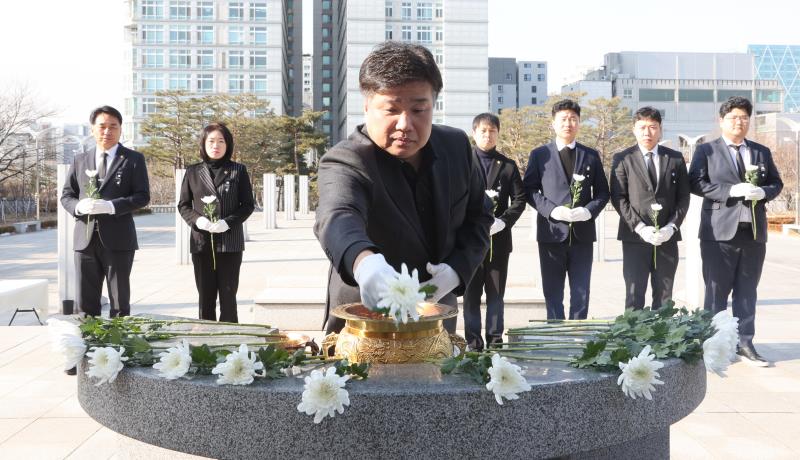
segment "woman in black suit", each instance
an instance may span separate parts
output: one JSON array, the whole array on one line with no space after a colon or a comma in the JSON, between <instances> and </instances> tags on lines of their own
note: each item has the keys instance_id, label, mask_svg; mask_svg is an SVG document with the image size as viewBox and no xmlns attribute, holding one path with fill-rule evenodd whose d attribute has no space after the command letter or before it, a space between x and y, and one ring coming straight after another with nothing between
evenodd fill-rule
<instances>
[{"instance_id":1,"label":"woman in black suit","mask_svg":"<svg viewBox=\"0 0 800 460\"><path fill-rule=\"evenodd\" d=\"M252 186L245 166L231 160L234 147L233 136L223 123L211 123L202 130L200 142L200 155L203 161L189 166L184 177L177 207L182 217L191 227L190 250L194 267L195 280L199 295L199 315L201 319L216 320L216 299L219 294L220 306L220 321L238 322L236 297L244 247L243 223L252 213L254 209ZM211 219L205 215L203 197L215 197L215 211Z\"/></svg>"}]
</instances>

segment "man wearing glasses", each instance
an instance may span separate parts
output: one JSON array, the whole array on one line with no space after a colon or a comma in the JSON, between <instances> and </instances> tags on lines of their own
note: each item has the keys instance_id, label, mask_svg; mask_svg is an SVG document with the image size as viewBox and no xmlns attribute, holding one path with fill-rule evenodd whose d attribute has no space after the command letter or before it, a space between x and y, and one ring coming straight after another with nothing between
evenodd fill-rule
<instances>
[{"instance_id":1,"label":"man wearing glasses","mask_svg":"<svg viewBox=\"0 0 800 460\"><path fill-rule=\"evenodd\" d=\"M753 345L755 311L758 287L766 252L767 230L766 202L773 199L781 192L783 184L768 148L745 138L749 128L753 105L745 97L732 97L720 106L719 119L722 136L713 142L699 145L693 155L689 173L692 193L703 197L699 235L705 285L704 308L715 313L727 309L728 296L732 294L733 315L739 319L739 339L738 354L748 362L760 366L769 366L768 361L758 354ZM747 175L755 178L748 180Z\"/></svg>"}]
</instances>

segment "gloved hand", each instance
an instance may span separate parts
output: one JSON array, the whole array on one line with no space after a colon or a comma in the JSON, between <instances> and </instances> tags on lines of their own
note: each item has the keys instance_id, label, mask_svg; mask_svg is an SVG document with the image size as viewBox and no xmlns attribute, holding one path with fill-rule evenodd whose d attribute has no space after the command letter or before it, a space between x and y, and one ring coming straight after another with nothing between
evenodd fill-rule
<instances>
[{"instance_id":1,"label":"gloved hand","mask_svg":"<svg viewBox=\"0 0 800 460\"><path fill-rule=\"evenodd\" d=\"M571 209L564 206L558 206L551 211L550 217L553 219L565 222L573 222L572 218Z\"/></svg>"},{"instance_id":2,"label":"gloved hand","mask_svg":"<svg viewBox=\"0 0 800 460\"><path fill-rule=\"evenodd\" d=\"M659 229L656 237L660 245L661 244L668 241L673 237L675 232L675 228L671 225L667 225Z\"/></svg>"},{"instance_id":3,"label":"gloved hand","mask_svg":"<svg viewBox=\"0 0 800 460\"><path fill-rule=\"evenodd\" d=\"M658 245L661 243L656 244L655 239L656 232L655 231L655 227L646 225L636 230L637 234L648 244Z\"/></svg>"},{"instance_id":4,"label":"gloved hand","mask_svg":"<svg viewBox=\"0 0 800 460\"><path fill-rule=\"evenodd\" d=\"M230 228L226 221L223 219L221 219L217 221L213 223L212 223L208 231L212 233L223 233L229 230Z\"/></svg>"},{"instance_id":5,"label":"gloved hand","mask_svg":"<svg viewBox=\"0 0 800 460\"><path fill-rule=\"evenodd\" d=\"M114 207L110 201L99 199L93 201L91 214L95 215L96 214L114 214Z\"/></svg>"},{"instance_id":6,"label":"gloved hand","mask_svg":"<svg viewBox=\"0 0 800 460\"><path fill-rule=\"evenodd\" d=\"M496 218L495 218L493 223L490 228L490 236L495 234L501 231L505 228L506 225L504 221L500 219Z\"/></svg>"},{"instance_id":7,"label":"gloved hand","mask_svg":"<svg viewBox=\"0 0 800 460\"><path fill-rule=\"evenodd\" d=\"M211 226L213 225L211 221L207 218L205 216L201 216L196 220L195 225L198 229L206 231L210 231Z\"/></svg>"},{"instance_id":8,"label":"gloved hand","mask_svg":"<svg viewBox=\"0 0 800 460\"><path fill-rule=\"evenodd\" d=\"M753 188L744 195L745 200L759 201L765 198L765 193L763 189L764 188L753 186Z\"/></svg>"},{"instance_id":9,"label":"gloved hand","mask_svg":"<svg viewBox=\"0 0 800 460\"><path fill-rule=\"evenodd\" d=\"M429 263L425 266L428 273L432 275L432 279L424 283L436 286L438 288L430 300L435 303L458 287L460 283L457 273L446 263L434 264Z\"/></svg>"},{"instance_id":10,"label":"gloved hand","mask_svg":"<svg viewBox=\"0 0 800 460\"><path fill-rule=\"evenodd\" d=\"M79 201L76 206L75 210L77 214L82 215L91 214L92 212L94 199L88 198L84 198Z\"/></svg>"},{"instance_id":11,"label":"gloved hand","mask_svg":"<svg viewBox=\"0 0 800 460\"><path fill-rule=\"evenodd\" d=\"M379 301L381 300L380 293L385 291L386 287L386 282L393 277L398 277L399 275L386 261L382 254L372 254L363 258L356 267L354 273L354 278L359 286L361 299L364 306L370 309L375 309Z\"/></svg>"},{"instance_id":12,"label":"gloved hand","mask_svg":"<svg viewBox=\"0 0 800 460\"><path fill-rule=\"evenodd\" d=\"M580 222L590 220L592 216L589 210L584 207L577 207L571 210L571 216L572 222Z\"/></svg>"},{"instance_id":13,"label":"gloved hand","mask_svg":"<svg viewBox=\"0 0 800 460\"><path fill-rule=\"evenodd\" d=\"M729 192L729 197L743 197L754 187L751 183L741 182L743 183L738 183L732 186Z\"/></svg>"}]
</instances>

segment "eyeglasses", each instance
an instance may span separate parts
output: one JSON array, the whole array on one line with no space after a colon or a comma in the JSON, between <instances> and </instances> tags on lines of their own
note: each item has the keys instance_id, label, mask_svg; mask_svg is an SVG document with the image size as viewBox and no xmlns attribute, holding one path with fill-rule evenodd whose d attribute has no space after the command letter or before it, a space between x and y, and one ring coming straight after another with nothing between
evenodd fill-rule
<instances>
[{"instance_id":1,"label":"eyeglasses","mask_svg":"<svg viewBox=\"0 0 800 460\"><path fill-rule=\"evenodd\" d=\"M730 116L728 117L724 117L725 120L731 121L735 122L736 121L748 122L750 118L749 116Z\"/></svg>"}]
</instances>

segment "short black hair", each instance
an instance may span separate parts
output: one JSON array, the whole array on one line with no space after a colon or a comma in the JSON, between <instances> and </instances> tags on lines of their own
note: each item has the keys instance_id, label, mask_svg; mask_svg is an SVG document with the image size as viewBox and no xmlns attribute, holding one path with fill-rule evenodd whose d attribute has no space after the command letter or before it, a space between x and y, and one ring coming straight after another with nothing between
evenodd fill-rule
<instances>
[{"instance_id":1,"label":"short black hair","mask_svg":"<svg viewBox=\"0 0 800 460\"><path fill-rule=\"evenodd\" d=\"M205 161L213 160L208 155L206 151L205 144L206 139L211 133L217 131L221 132L226 143L226 151L222 159L227 161L232 156L234 149L234 140L231 132L223 122L214 122L204 127L201 132L200 139L200 156Z\"/></svg>"},{"instance_id":2,"label":"short black hair","mask_svg":"<svg viewBox=\"0 0 800 460\"><path fill-rule=\"evenodd\" d=\"M556 113L564 110L568 110L574 112L579 118L581 114L581 109L578 103L570 99L564 99L555 103L552 108L551 114L554 119Z\"/></svg>"},{"instance_id":3,"label":"short black hair","mask_svg":"<svg viewBox=\"0 0 800 460\"><path fill-rule=\"evenodd\" d=\"M634 122L641 120L651 120L656 121L660 126L662 123L662 119L660 111L654 108L649 106L645 106L637 110L634 114Z\"/></svg>"},{"instance_id":4,"label":"short black hair","mask_svg":"<svg viewBox=\"0 0 800 460\"><path fill-rule=\"evenodd\" d=\"M414 82L426 82L430 84L434 93L434 99L438 96L443 86L441 74L433 56L429 50L422 45L392 41L386 41L376 46L364 60L360 68L359 77L360 90L367 95L373 94Z\"/></svg>"},{"instance_id":5,"label":"short black hair","mask_svg":"<svg viewBox=\"0 0 800 460\"><path fill-rule=\"evenodd\" d=\"M90 124L94 125L96 119L99 115L103 113L114 117L118 119L119 123L122 124L122 115L118 110L113 107L106 105L104 105L93 110L90 115Z\"/></svg>"},{"instance_id":6,"label":"short black hair","mask_svg":"<svg viewBox=\"0 0 800 460\"><path fill-rule=\"evenodd\" d=\"M498 116L492 113L485 112L478 115L473 119L472 126L473 131L483 122L487 123L494 126L499 132L500 128L500 120Z\"/></svg>"},{"instance_id":7,"label":"short black hair","mask_svg":"<svg viewBox=\"0 0 800 460\"><path fill-rule=\"evenodd\" d=\"M740 96L732 96L720 106L719 113L720 118L722 118L733 110L738 108L746 112L748 116L752 116L752 111L753 107L751 102L747 98Z\"/></svg>"}]
</instances>

